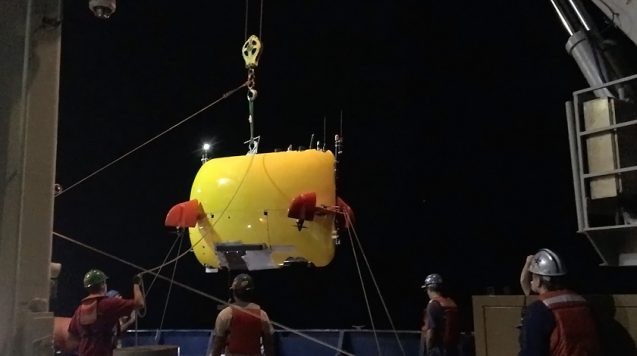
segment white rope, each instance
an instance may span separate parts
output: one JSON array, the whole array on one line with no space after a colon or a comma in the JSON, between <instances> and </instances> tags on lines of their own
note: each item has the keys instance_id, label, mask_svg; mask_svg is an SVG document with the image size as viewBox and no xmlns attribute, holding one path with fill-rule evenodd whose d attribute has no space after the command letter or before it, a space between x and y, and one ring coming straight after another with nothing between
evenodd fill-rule
<instances>
[{"instance_id":1,"label":"white rope","mask_svg":"<svg viewBox=\"0 0 637 356\"><path fill-rule=\"evenodd\" d=\"M53 231L53 235L60 238L100 254L127 265L143 272L152 274L159 278L171 282L169 278L146 269L140 266L103 251L89 245L73 239L65 235ZM270 320L273 325L311 341L341 353L342 355L351 356L357 356L353 354L338 348L318 339L286 326L280 323ZM182 283L173 280L172 283L187 290L226 306L231 306L228 302ZM232 307L249 315L253 315L254 314L242 310L245 309L238 306L234 306Z\"/></svg>"},{"instance_id":2,"label":"white rope","mask_svg":"<svg viewBox=\"0 0 637 356\"><path fill-rule=\"evenodd\" d=\"M56 194L55 199L87 180L111 166L126 157L152 142L186 122L221 101L225 99L247 85L247 81L238 87L225 93L218 99L200 109L179 122L158 134L124 154L90 174Z\"/></svg>"},{"instance_id":3,"label":"white rope","mask_svg":"<svg viewBox=\"0 0 637 356\"><path fill-rule=\"evenodd\" d=\"M348 234L350 235L350 239L354 236L360 250L373 282L391 326L396 338L398 344L403 356L407 355L399 338L397 330L395 327L392 319L377 282L368 260L365 253L362 245L354 228L350 216L346 213L342 213L345 217L348 228Z\"/></svg>"}]
</instances>

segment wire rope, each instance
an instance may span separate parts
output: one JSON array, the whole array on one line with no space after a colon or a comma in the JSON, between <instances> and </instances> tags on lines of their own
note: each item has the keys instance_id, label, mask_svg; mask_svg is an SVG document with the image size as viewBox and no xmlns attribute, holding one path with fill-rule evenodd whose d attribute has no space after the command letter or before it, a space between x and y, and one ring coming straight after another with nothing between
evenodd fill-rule
<instances>
[{"instance_id":1,"label":"wire rope","mask_svg":"<svg viewBox=\"0 0 637 356\"><path fill-rule=\"evenodd\" d=\"M350 240L351 245L356 267L360 281L363 294L366 306L370 320L374 337L375 342L378 350L378 356L382 355L380 345L377 334L371 309L364 282L358 258L356 251L356 247L353 239L352 234L349 234Z\"/></svg>"},{"instance_id":2,"label":"wire rope","mask_svg":"<svg viewBox=\"0 0 637 356\"><path fill-rule=\"evenodd\" d=\"M347 222L348 230L350 237L353 235L361 252L361 254L369 272L375 287L380 299L382 305L389 321L391 327L394 332L397 341L403 355L406 354L398 335L397 329L396 329L383 296L380 289L370 264L365 253L361 242L354 228L350 217L348 213L343 213Z\"/></svg>"},{"instance_id":3,"label":"wire rope","mask_svg":"<svg viewBox=\"0 0 637 356\"><path fill-rule=\"evenodd\" d=\"M158 343L161 332L162 331L166 313L167 313L167 309L172 290L174 280L177 268L178 262L179 261L175 261L175 265L174 265L168 290L160 323L159 327L156 333L155 342ZM180 235L179 239L179 244L177 254L179 254L183 243L183 235Z\"/></svg>"},{"instance_id":4,"label":"wire rope","mask_svg":"<svg viewBox=\"0 0 637 356\"><path fill-rule=\"evenodd\" d=\"M230 96L243 87L247 86L247 82L244 82L243 84L225 93L218 99L208 104L187 117L139 145L132 149L98 169L56 194L55 198L59 197L89 179L113 165L128 156L149 144L169 132L185 123L196 116Z\"/></svg>"}]
</instances>

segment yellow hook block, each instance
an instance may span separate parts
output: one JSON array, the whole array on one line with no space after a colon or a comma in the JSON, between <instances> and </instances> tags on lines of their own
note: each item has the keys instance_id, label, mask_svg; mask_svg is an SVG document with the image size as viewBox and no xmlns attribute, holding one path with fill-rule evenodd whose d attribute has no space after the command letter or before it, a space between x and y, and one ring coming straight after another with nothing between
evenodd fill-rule
<instances>
[{"instance_id":1,"label":"yellow hook block","mask_svg":"<svg viewBox=\"0 0 637 356\"><path fill-rule=\"evenodd\" d=\"M246 68L251 69L258 67L258 61L261 53L262 45L260 39L255 35L251 35L244 44L242 48L242 53L244 60L246 64Z\"/></svg>"}]
</instances>

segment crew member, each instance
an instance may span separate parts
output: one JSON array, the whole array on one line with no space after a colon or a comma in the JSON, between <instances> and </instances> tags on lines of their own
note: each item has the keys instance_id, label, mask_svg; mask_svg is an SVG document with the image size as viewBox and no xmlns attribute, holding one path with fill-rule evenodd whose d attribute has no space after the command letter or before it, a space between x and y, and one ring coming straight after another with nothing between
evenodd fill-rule
<instances>
[{"instance_id":1,"label":"crew member","mask_svg":"<svg viewBox=\"0 0 637 356\"><path fill-rule=\"evenodd\" d=\"M216 318L212 351L210 355L219 356L225 351L226 356L240 355L245 356L262 356L261 349L262 344L265 356L274 356L273 335L274 331L267 314L259 305L252 303L254 288L253 279L247 274L239 274L234 279L230 288L234 298L234 303L222 310Z\"/></svg>"},{"instance_id":2,"label":"crew member","mask_svg":"<svg viewBox=\"0 0 637 356\"><path fill-rule=\"evenodd\" d=\"M443 280L439 274L431 274L426 277L422 288L425 289L429 299L425 312L423 326L421 330L421 345L424 347L426 356L456 356L458 352L460 338L459 317L458 308L454 300L445 295Z\"/></svg>"},{"instance_id":3,"label":"crew member","mask_svg":"<svg viewBox=\"0 0 637 356\"><path fill-rule=\"evenodd\" d=\"M567 271L566 267L559 255L548 249L541 249L534 255L527 258L521 274L521 284L523 291L529 290L539 294L539 298L527 307L522 319L520 339L520 356L600 356L600 351L599 337L597 331L597 327L587 302L582 296L566 288L564 282Z\"/></svg>"},{"instance_id":4,"label":"crew member","mask_svg":"<svg viewBox=\"0 0 637 356\"><path fill-rule=\"evenodd\" d=\"M68 328L70 339L79 344L78 350L79 356L112 356L114 347L113 341L115 328L118 324L121 317L129 316L134 310L144 308L145 300L140 288L141 276L137 274L133 279L133 299L113 298L106 297L107 287L106 281L108 277L101 270L92 269L85 274L83 281L84 286L89 294L81 303L75 311Z\"/></svg>"}]
</instances>

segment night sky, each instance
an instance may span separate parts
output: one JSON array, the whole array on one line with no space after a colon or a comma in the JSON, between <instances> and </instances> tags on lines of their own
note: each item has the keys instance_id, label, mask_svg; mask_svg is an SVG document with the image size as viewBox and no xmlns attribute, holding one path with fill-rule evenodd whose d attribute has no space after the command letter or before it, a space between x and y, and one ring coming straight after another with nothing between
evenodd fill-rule
<instances>
[{"instance_id":1,"label":"night sky","mask_svg":"<svg viewBox=\"0 0 637 356\"><path fill-rule=\"evenodd\" d=\"M553 248L565 257L576 289L585 293L636 293L634 268L597 267L601 261L577 228L564 102L588 84L564 49L567 35L548 1L433 2L411 1L265 1L261 26L259 20L260 2L249 0L248 34L261 32L264 50L256 75L255 130L262 138L259 152L307 144L312 133L322 138L325 116L328 139L339 131L341 111L344 152L339 168L337 192L355 211L357 230L397 329L418 329L426 300L420 286L427 273L440 272L450 284L452 294L462 306L465 330L472 330L471 295L486 293L487 287L521 293L517 282L524 257L543 247ZM245 82L246 72L240 53L245 37L245 1L157 1L119 1L117 12L106 22L92 16L85 1L64 1L59 129L56 182L68 187ZM200 165L201 143L215 142L213 157L245 155L249 131L246 93L244 89L56 198L54 230L148 269L160 265L176 237L162 222L172 205L189 199L192 181ZM293 328L349 328L353 325L370 325L350 246L344 233L333 263L321 269L299 268L253 272L258 290L258 299L273 320ZM55 312L68 317L84 294L80 279L88 268L102 268L110 277L110 286L130 295L134 268L54 237L53 260L63 264ZM211 328L217 312L217 303L174 286L163 328ZM179 260L175 280L227 300L228 273L205 274L193 254ZM169 284L160 281L148 297L148 316L140 321L140 328L158 328ZM390 327L368 274L364 276L378 328Z\"/></svg>"}]
</instances>

